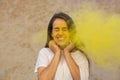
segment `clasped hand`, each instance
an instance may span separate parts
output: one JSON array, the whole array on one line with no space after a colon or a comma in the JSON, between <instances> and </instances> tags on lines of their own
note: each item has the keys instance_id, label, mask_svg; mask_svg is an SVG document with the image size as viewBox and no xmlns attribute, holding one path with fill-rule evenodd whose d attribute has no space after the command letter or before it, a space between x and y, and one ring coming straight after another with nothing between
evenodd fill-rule
<instances>
[{"instance_id":1,"label":"clasped hand","mask_svg":"<svg viewBox=\"0 0 120 80\"><path fill-rule=\"evenodd\" d=\"M56 41L52 40L49 42L49 48L55 53L60 53L62 50L55 42ZM71 40L69 44L69 45L66 46L63 50L64 54L65 53L68 53L74 49L74 47L75 47L73 42Z\"/></svg>"}]
</instances>

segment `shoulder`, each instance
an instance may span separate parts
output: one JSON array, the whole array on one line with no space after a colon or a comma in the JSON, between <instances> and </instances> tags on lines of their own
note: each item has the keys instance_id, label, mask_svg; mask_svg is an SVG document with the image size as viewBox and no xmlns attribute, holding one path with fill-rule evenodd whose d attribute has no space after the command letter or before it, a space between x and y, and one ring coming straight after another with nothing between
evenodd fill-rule
<instances>
[{"instance_id":1,"label":"shoulder","mask_svg":"<svg viewBox=\"0 0 120 80\"><path fill-rule=\"evenodd\" d=\"M73 55L71 56L78 57L76 56L80 57L78 56L85 58L86 58L86 57L84 53L78 50L75 51L71 53Z\"/></svg>"},{"instance_id":2,"label":"shoulder","mask_svg":"<svg viewBox=\"0 0 120 80\"><path fill-rule=\"evenodd\" d=\"M46 55L53 54L53 53L50 48L41 48L39 52L39 55L43 54Z\"/></svg>"},{"instance_id":3,"label":"shoulder","mask_svg":"<svg viewBox=\"0 0 120 80\"><path fill-rule=\"evenodd\" d=\"M84 61L88 61L88 60L85 54L82 52L78 50L77 50L73 52L72 51L72 56L75 60Z\"/></svg>"},{"instance_id":4,"label":"shoulder","mask_svg":"<svg viewBox=\"0 0 120 80\"><path fill-rule=\"evenodd\" d=\"M49 51L49 48L41 48L39 52L44 52Z\"/></svg>"}]
</instances>

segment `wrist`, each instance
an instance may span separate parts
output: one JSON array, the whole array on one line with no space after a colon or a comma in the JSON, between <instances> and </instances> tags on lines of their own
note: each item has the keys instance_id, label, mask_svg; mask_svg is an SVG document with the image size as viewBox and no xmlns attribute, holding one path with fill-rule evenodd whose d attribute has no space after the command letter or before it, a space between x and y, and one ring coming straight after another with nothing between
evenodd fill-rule
<instances>
[{"instance_id":1,"label":"wrist","mask_svg":"<svg viewBox=\"0 0 120 80\"><path fill-rule=\"evenodd\" d=\"M62 52L59 50L58 50L54 53L58 53L58 54Z\"/></svg>"},{"instance_id":2,"label":"wrist","mask_svg":"<svg viewBox=\"0 0 120 80\"><path fill-rule=\"evenodd\" d=\"M65 56L70 54L71 53L67 50L66 50L64 51L63 52L63 53Z\"/></svg>"},{"instance_id":3,"label":"wrist","mask_svg":"<svg viewBox=\"0 0 120 80\"><path fill-rule=\"evenodd\" d=\"M60 55L62 53L59 52L55 52L56 55Z\"/></svg>"},{"instance_id":4,"label":"wrist","mask_svg":"<svg viewBox=\"0 0 120 80\"><path fill-rule=\"evenodd\" d=\"M69 51L64 49L63 52L65 53L69 53Z\"/></svg>"}]
</instances>

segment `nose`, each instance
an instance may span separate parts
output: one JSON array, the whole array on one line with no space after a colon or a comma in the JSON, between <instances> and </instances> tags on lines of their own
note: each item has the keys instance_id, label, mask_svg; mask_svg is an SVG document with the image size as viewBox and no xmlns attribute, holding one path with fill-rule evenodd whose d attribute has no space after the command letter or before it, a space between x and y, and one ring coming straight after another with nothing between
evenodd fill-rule
<instances>
[{"instance_id":1,"label":"nose","mask_svg":"<svg viewBox=\"0 0 120 80\"><path fill-rule=\"evenodd\" d=\"M59 30L58 34L61 35L63 35L65 33L61 30Z\"/></svg>"}]
</instances>

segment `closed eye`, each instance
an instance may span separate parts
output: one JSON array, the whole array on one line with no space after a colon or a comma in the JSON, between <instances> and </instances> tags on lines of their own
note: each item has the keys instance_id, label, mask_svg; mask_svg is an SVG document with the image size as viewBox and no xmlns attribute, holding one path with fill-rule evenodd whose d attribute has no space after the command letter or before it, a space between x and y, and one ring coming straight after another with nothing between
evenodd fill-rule
<instances>
[{"instance_id":1,"label":"closed eye","mask_svg":"<svg viewBox=\"0 0 120 80\"><path fill-rule=\"evenodd\" d=\"M63 31L68 31L68 28L64 27L66 28L63 28Z\"/></svg>"},{"instance_id":2,"label":"closed eye","mask_svg":"<svg viewBox=\"0 0 120 80\"><path fill-rule=\"evenodd\" d=\"M55 31L59 31L59 28L54 28L53 30Z\"/></svg>"}]
</instances>

